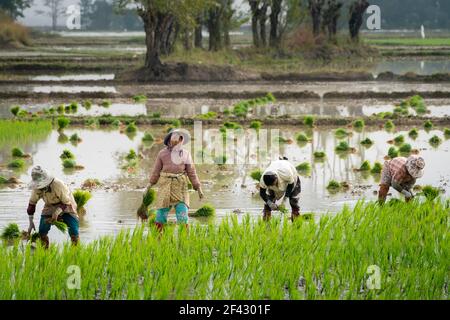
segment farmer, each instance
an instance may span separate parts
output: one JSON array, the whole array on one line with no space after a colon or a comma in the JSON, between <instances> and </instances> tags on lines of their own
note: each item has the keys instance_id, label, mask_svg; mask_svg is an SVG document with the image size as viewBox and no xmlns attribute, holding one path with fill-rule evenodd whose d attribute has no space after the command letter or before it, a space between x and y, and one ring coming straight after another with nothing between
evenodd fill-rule
<instances>
[{"instance_id":1,"label":"farmer","mask_svg":"<svg viewBox=\"0 0 450 320\"><path fill-rule=\"evenodd\" d=\"M292 209L291 216L292 221L299 216L300 212L299 201L301 190L301 183L295 167L285 158L272 162L262 175L260 182L260 195L265 203L263 214L263 217L266 221L270 219L272 210L279 210L276 201L284 197L288 198Z\"/></svg>"},{"instance_id":2,"label":"farmer","mask_svg":"<svg viewBox=\"0 0 450 320\"><path fill-rule=\"evenodd\" d=\"M414 196L411 190L416 182L416 179L421 178L424 172L425 162L422 157L415 156L411 156L407 158L401 156L385 162L383 167L380 188L378 194L379 202L384 204L389 190L391 186L400 193L405 196L406 201L410 201Z\"/></svg>"},{"instance_id":3,"label":"farmer","mask_svg":"<svg viewBox=\"0 0 450 320\"><path fill-rule=\"evenodd\" d=\"M168 214L172 207L175 207L176 218L178 223L188 226L188 210L189 204L188 177L194 189L198 192L200 200L204 196L198 176L189 151L181 147L190 141L190 135L187 131L180 129L174 129L164 138L164 144L166 147L159 152L150 179L149 189L159 181L159 187L158 194L155 205L157 209L156 216L156 227L161 231L166 223ZM147 209L143 203L138 211L138 215L145 220L147 216Z\"/></svg>"},{"instance_id":4,"label":"farmer","mask_svg":"<svg viewBox=\"0 0 450 320\"><path fill-rule=\"evenodd\" d=\"M36 229L33 220L37 203L41 198L44 202L44 206L41 217L38 232L43 245L48 249L49 243L48 233L53 222L58 221L64 222L68 227L69 234L73 245L77 245L79 241L79 221L77 213L77 206L73 196L69 188L60 180L54 177L40 166L37 166L32 169L31 175L32 179L28 186L32 191L27 211L29 218L29 224L28 233L31 234L31 231Z\"/></svg>"}]
</instances>

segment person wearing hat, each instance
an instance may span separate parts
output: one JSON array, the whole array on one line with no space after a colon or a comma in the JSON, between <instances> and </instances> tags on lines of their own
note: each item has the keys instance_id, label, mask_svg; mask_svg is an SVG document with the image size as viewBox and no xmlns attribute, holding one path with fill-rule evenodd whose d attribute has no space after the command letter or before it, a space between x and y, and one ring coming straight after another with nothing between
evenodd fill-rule
<instances>
[{"instance_id":1,"label":"person wearing hat","mask_svg":"<svg viewBox=\"0 0 450 320\"><path fill-rule=\"evenodd\" d=\"M66 184L60 180L54 177L44 169L39 166L37 166L32 169L31 175L32 179L28 186L32 192L27 211L29 218L29 224L28 233L36 229L33 221L34 215L38 201L42 199L44 202L44 206L41 217L38 232L43 245L48 249L49 243L48 233L53 222L57 221L62 221L68 226L68 230L73 246L79 243L79 221L77 213L77 206L72 193Z\"/></svg>"},{"instance_id":2,"label":"person wearing hat","mask_svg":"<svg viewBox=\"0 0 450 320\"><path fill-rule=\"evenodd\" d=\"M301 190L301 183L296 168L289 162L287 158L284 158L279 160L273 161L263 173L260 182L260 196L265 203L264 207L263 216L264 220L270 220L272 210L278 210L278 206L276 202L284 197L289 199L292 211L291 212L291 219L292 221L299 216L300 212L299 202Z\"/></svg>"},{"instance_id":3,"label":"person wearing hat","mask_svg":"<svg viewBox=\"0 0 450 320\"><path fill-rule=\"evenodd\" d=\"M414 155L407 158L403 157L398 157L385 162L382 170L380 188L378 194L379 203L385 203L387 195L391 186L400 193L405 196L406 201L410 201L414 196L412 192L412 189L415 184L417 179L422 177L424 173L425 162L423 158Z\"/></svg>"},{"instance_id":4,"label":"person wearing hat","mask_svg":"<svg viewBox=\"0 0 450 320\"><path fill-rule=\"evenodd\" d=\"M174 207L178 223L188 225L188 210L189 204L188 179L202 200L204 195L201 186L192 158L188 150L183 149L183 145L187 144L190 140L190 134L186 130L180 129L173 130L165 137L164 142L165 147L158 154L150 179L150 183L147 190L158 183L159 187L155 207L157 208L155 224L160 231L167 222L168 212ZM138 214L143 220L147 219L147 209L143 203L138 210Z\"/></svg>"}]
</instances>

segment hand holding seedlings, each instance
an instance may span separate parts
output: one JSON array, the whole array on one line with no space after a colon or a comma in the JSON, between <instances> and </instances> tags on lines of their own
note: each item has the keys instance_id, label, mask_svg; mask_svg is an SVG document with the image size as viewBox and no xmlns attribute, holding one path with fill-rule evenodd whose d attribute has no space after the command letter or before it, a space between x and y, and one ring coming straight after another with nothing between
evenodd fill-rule
<instances>
[{"instance_id":1,"label":"hand holding seedlings","mask_svg":"<svg viewBox=\"0 0 450 320\"><path fill-rule=\"evenodd\" d=\"M200 187L199 186L198 191L199 198L201 201L204 197L204 194L202 188Z\"/></svg>"},{"instance_id":2,"label":"hand holding seedlings","mask_svg":"<svg viewBox=\"0 0 450 320\"><path fill-rule=\"evenodd\" d=\"M32 215L27 216L29 217L29 221L28 234L31 234L32 230L36 230L36 228L33 220L34 216Z\"/></svg>"}]
</instances>

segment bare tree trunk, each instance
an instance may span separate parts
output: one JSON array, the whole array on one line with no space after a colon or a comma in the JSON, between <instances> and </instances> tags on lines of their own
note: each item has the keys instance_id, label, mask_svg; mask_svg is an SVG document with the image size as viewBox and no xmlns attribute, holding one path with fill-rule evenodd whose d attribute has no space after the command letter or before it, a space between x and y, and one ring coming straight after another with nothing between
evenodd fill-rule
<instances>
[{"instance_id":1,"label":"bare tree trunk","mask_svg":"<svg viewBox=\"0 0 450 320\"><path fill-rule=\"evenodd\" d=\"M272 0L271 12L270 17L270 37L269 41L270 47L275 48L279 46L281 41L280 37L281 35L279 29L280 15L282 7L282 4L283 0Z\"/></svg>"},{"instance_id":2,"label":"bare tree trunk","mask_svg":"<svg viewBox=\"0 0 450 320\"><path fill-rule=\"evenodd\" d=\"M324 0L308 0L308 4L310 12L311 18L312 18L313 32L314 36L316 37L320 34L321 22L321 16L322 8L324 4Z\"/></svg>"},{"instance_id":3,"label":"bare tree trunk","mask_svg":"<svg viewBox=\"0 0 450 320\"><path fill-rule=\"evenodd\" d=\"M265 47L267 44L266 24L267 18L268 3L266 2L264 2L259 12L258 17L259 15L260 33L260 41L261 47Z\"/></svg>"},{"instance_id":4,"label":"bare tree trunk","mask_svg":"<svg viewBox=\"0 0 450 320\"><path fill-rule=\"evenodd\" d=\"M190 28L185 28L183 34L183 46L186 51L190 51L192 48L192 42L191 33L189 29Z\"/></svg>"},{"instance_id":5,"label":"bare tree trunk","mask_svg":"<svg viewBox=\"0 0 450 320\"><path fill-rule=\"evenodd\" d=\"M222 11L222 7L215 7L210 9L208 13L208 17L207 21L209 34L209 51L217 51L223 48L222 38L222 25L221 21Z\"/></svg>"},{"instance_id":6,"label":"bare tree trunk","mask_svg":"<svg viewBox=\"0 0 450 320\"><path fill-rule=\"evenodd\" d=\"M249 4L251 9L252 15L251 24L252 28L253 44L256 48L260 46L260 40L258 30L258 1L256 0L249 0Z\"/></svg>"},{"instance_id":7,"label":"bare tree trunk","mask_svg":"<svg viewBox=\"0 0 450 320\"><path fill-rule=\"evenodd\" d=\"M355 0L350 7L350 12L349 27L351 39L354 41L359 41L359 32L361 27L363 23L363 16L370 4L367 0Z\"/></svg>"},{"instance_id":8,"label":"bare tree trunk","mask_svg":"<svg viewBox=\"0 0 450 320\"><path fill-rule=\"evenodd\" d=\"M199 16L196 20L197 26L196 24L194 35L194 44L195 48L203 48L203 36L202 34L203 20L201 16Z\"/></svg>"}]
</instances>

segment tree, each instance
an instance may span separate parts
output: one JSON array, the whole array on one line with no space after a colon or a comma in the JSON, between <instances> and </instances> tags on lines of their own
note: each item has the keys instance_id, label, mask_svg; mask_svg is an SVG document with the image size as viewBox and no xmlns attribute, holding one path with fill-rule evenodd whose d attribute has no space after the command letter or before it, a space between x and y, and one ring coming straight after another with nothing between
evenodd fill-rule
<instances>
[{"instance_id":1,"label":"tree","mask_svg":"<svg viewBox=\"0 0 450 320\"><path fill-rule=\"evenodd\" d=\"M0 0L0 11L4 12L13 19L15 20L19 17L24 17L23 12L27 8L31 7L33 0Z\"/></svg>"},{"instance_id":2,"label":"tree","mask_svg":"<svg viewBox=\"0 0 450 320\"><path fill-rule=\"evenodd\" d=\"M349 27L351 39L355 41L359 41L359 32L361 27L363 23L363 16L370 4L367 0L355 0L351 5L349 11L350 18L349 19Z\"/></svg>"},{"instance_id":3,"label":"tree","mask_svg":"<svg viewBox=\"0 0 450 320\"><path fill-rule=\"evenodd\" d=\"M248 0L250 6L252 19L251 17L252 32L253 38L253 43L255 47L261 47L265 46L267 42L266 39L266 27L267 13L269 5L269 0Z\"/></svg>"},{"instance_id":4,"label":"tree","mask_svg":"<svg viewBox=\"0 0 450 320\"><path fill-rule=\"evenodd\" d=\"M271 4L270 25L270 35L269 42L270 46L274 48L279 46L281 38L280 21L281 20L282 8L283 0L272 0Z\"/></svg>"},{"instance_id":5,"label":"tree","mask_svg":"<svg viewBox=\"0 0 450 320\"><path fill-rule=\"evenodd\" d=\"M46 7L48 11L44 10L36 10L36 13L41 14L43 14L51 17L52 23L52 29L54 32L57 28L58 16L61 14L65 13L65 9L63 6L64 3L63 0L45 0L44 3L44 7Z\"/></svg>"},{"instance_id":6,"label":"tree","mask_svg":"<svg viewBox=\"0 0 450 320\"><path fill-rule=\"evenodd\" d=\"M163 75L165 68L161 61L161 54L167 53L167 51L171 49L170 45L176 37L180 28L191 27L195 26L195 18L200 14L211 1L206 0L116 0L118 8L125 8L131 4L135 6L138 14L143 22L146 36L145 40L146 46L145 67L153 77L160 77Z\"/></svg>"},{"instance_id":7,"label":"tree","mask_svg":"<svg viewBox=\"0 0 450 320\"><path fill-rule=\"evenodd\" d=\"M208 13L207 20L207 24L209 35L209 51L217 51L221 49L223 45L222 38L222 16L225 9L221 2L217 1L216 3L209 8Z\"/></svg>"},{"instance_id":8,"label":"tree","mask_svg":"<svg viewBox=\"0 0 450 320\"><path fill-rule=\"evenodd\" d=\"M328 31L328 36L330 40L334 39L337 32L337 28L338 20L340 16L340 11L343 5L343 3L339 1L335 0L328 0L327 4L327 8L324 10L323 15L323 24L324 28Z\"/></svg>"},{"instance_id":9,"label":"tree","mask_svg":"<svg viewBox=\"0 0 450 320\"><path fill-rule=\"evenodd\" d=\"M313 33L316 38L320 33L322 11L325 0L308 0L308 6L310 13L312 21L313 27Z\"/></svg>"}]
</instances>

